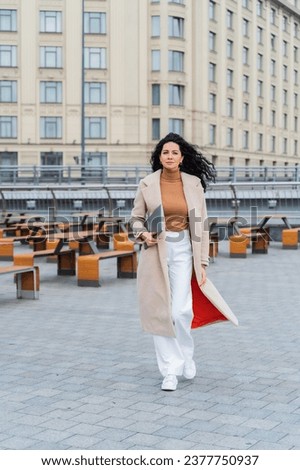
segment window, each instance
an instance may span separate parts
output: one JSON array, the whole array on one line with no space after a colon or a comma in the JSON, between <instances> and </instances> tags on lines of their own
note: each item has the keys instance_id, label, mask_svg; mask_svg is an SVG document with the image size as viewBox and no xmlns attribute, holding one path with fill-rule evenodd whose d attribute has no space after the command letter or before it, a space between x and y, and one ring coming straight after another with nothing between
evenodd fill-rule
<instances>
[{"instance_id":1,"label":"window","mask_svg":"<svg viewBox=\"0 0 300 470\"><path fill-rule=\"evenodd\" d=\"M249 132L250 131L246 130L244 131L243 132L243 141L242 143L243 149L248 149L249 147Z\"/></svg>"},{"instance_id":2,"label":"window","mask_svg":"<svg viewBox=\"0 0 300 470\"><path fill-rule=\"evenodd\" d=\"M5 102L9 103L10 102L17 102L17 81L1 80L0 83L0 102Z\"/></svg>"},{"instance_id":3,"label":"window","mask_svg":"<svg viewBox=\"0 0 300 470\"><path fill-rule=\"evenodd\" d=\"M185 0L169 0L169 3L173 3L184 4L185 2Z\"/></svg>"},{"instance_id":4,"label":"window","mask_svg":"<svg viewBox=\"0 0 300 470\"><path fill-rule=\"evenodd\" d=\"M216 94L212 93L210 93L209 96L209 112L211 113L215 113L216 111Z\"/></svg>"},{"instance_id":5,"label":"window","mask_svg":"<svg viewBox=\"0 0 300 470\"><path fill-rule=\"evenodd\" d=\"M298 85L298 72L295 68L294 71L294 85Z\"/></svg>"},{"instance_id":6,"label":"window","mask_svg":"<svg viewBox=\"0 0 300 470\"><path fill-rule=\"evenodd\" d=\"M215 145L216 143L216 125L212 124L210 124L209 127L209 144L211 145Z\"/></svg>"},{"instance_id":7,"label":"window","mask_svg":"<svg viewBox=\"0 0 300 470\"><path fill-rule=\"evenodd\" d=\"M43 139L58 139L62 138L62 118L60 117L52 117L49 116L45 117L41 117L40 120L40 137Z\"/></svg>"},{"instance_id":8,"label":"window","mask_svg":"<svg viewBox=\"0 0 300 470\"><path fill-rule=\"evenodd\" d=\"M0 9L0 31L16 31L17 29L17 10Z\"/></svg>"},{"instance_id":9,"label":"window","mask_svg":"<svg viewBox=\"0 0 300 470\"><path fill-rule=\"evenodd\" d=\"M100 12L85 12L84 15L84 33L87 34L106 34L107 31L106 26L106 13Z\"/></svg>"},{"instance_id":10,"label":"window","mask_svg":"<svg viewBox=\"0 0 300 470\"><path fill-rule=\"evenodd\" d=\"M271 152L274 153L276 152L276 137L272 135L271 138Z\"/></svg>"},{"instance_id":11,"label":"window","mask_svg":"<svg viewBox=\"0 0 300 470\"><path fill-rule=\"evenodd\" d=\"M91 139L105 139L106 137L106 118L104 117L86 117L85 120L85 134L86 138Z\"/></svg>"},{"instance_id":12,"label":"window","mask_svg":"<svg viewBox=\"0 0 300 470\"><path fill-rule=\"evenodd\" d=\"M151 67L152 71L159 71L160 69L160 50L152 50L151 53Z\"/></svg>"},{"instance_id":13,"label":"window","mask_svg":"<svg viewBox=\"0 0 300 470\"><path fill-rule=\"evenodd\" d=\"M263 135L262 133L258 133L257 136L257 149L258 151L262 151L263 149Z\"/></svg>"},{"instance_id":14,"label":"window","mask_svg":"<svg viewBox=\"0 0 300 470\"><path fill-rule=\"evenodd\" d=\"M276 61L275 59L271 59L271 68L270 73L271 71L271 76L276 76Z\"/></svg>"},{"instance_id":15,"label":"window","mask_svg":"<svg viewBox=\"0 0 300 470\"><path fill-rule=\"evenodd\" d=\"M152 37L159 37L160 35L160 16L152 16L151 19L151 31Z\"/></svg>"},{"instance_id":16,"label":"window","mask_svg":"<svg viewBox=\"0 0 300 470\"><path fill-rule=\"evenodd\" d=\"M242 59L243 65L249 65L248 61L249 59L249 51L248 47L245 47L244 45L242 52Z\"/></svg>"},{"instance_id":17,"label":"window","mask_svg":"<svg viewBox=\"0 0 300 470\"><path fill-rule=\"evenodd\" d=\"M298 23L294 23L294 37L297 38L298 38L299 34L299 27Z\"/></svg>"},{"instance_id":18,"label":"window","mask_svg":"<svg viewBox=\"0 0 300 470\"><path fill-rule=\"evenodd\" d=\"M275 34L271 34L271 47L272 51L275 51L276 49L276 36Z\"/></svg>"},{"instance_id":19,"label":"window","mask_svg":"<svg viewBox=\"0 0 300 470\"><path fill-rule=\"evenodd\" d=\"M283 31L287 32L288 30L288 20L287 16L284 15L282 18L282 27Z\"/></svg>"},{"instance_id":20,"label":"window","mask_svg":"<svg viewBox=\"0 0 300 470\"><path fill-rule=\"evenodd\" d=\"M228 147L232 147L233 145L233 128L229 127L228 129L227 127L227 133L226 144Z\"/></svg>"},{"instance_id":21,"label":"window","mask_svg":"<svg viewBox=\"0 0 300 470\"><path fill-rule=\"evenodd\" d=\"M152 140L160 140L160 119L158 118L153 118L152 121Z\"/></svg>"},{"instance_id":22,"label":"window","mask_svg":"<svg viewBox=\"0 0 300 470\"><path fill-rule=\"evenodd\" d=\"M41 152L41 165L44 166L61 166L63 162L63 156L62 152ZM47 176L52 176L56 174L56 172L52 170L48 171L47 172Z\"/></svg>"},{"instance_id":23,"label":"window","mask_svg":"<svg viewBox=\"0 0 300 470\"><path fill-rule=\"evenodd\" d=\"M263 82L262 80L258 80L257 83L257 96L259 97L263 97Z\"/></svg>"},{"instance_id":24,"label":"window","mask_svg":"<svg viewBox=\"0 0 300 470\"><path fill-rule=\"evenodd\" d=\"M209 50L215 52L216 50L216 33L212 32L211 30L209 33Z\"/></svg>"},{"instance_id":25,"label":"window","mask_svg":"<svg viewBox=\"0 0 300 470\"><path fill-rule=\"evenodd\" d=\"M243 7L248 9L249 7L249 0L242 0L242 5Z\"/></svg>"},{"instance_id":26,"label":"window","mask_svg":"<svg viewBox=\"0 0 300 470\"><path fill-rule=\"evenodd\" d=\"M287 41L283 40L282 44L282 48L283 56L287 57L288 55L288 45Z\"/></svg>"},{"instance_id":27,"label":"window","mask_svg":"<svg viewBox=\"0 0 300 470\"><path fill-rule=\"evenodd\" d=\"M257 68L259 71L263 71L263 54L259 53L257 55Z\"/></svg>"},{"instance_id":28,"label":"window","mask_svg":"<svg viewBox=\"0 0 300 470\"><path fill-rule=\"evenodd\" d=\"M105 82L85 82L84 87L84 102L88 104L106 104L107 100L106 95L106 91L107 87Z\"/></svg>"},{"instance_id":29,"label":"window","mask_svg":"<svg viewBox=\"0 0 300 470\"><path fill-rule=\"evenodd\" d=\"M243 18L242 27L242 32L244 37L249 37L249 21L247 19Z\"/></svg>"},{"instance_id":30,"label":"window","mask_svg":"<svg viewBox=\"0 0 300 470\"><path fill-rule=\"evenodd\" d=\"M184 120L182 119L171 118L170 120L169 118L169 132L173 132L179 134L179 135L183 135L184 129Z\"/></svg>"},{"instance_id":31,"label":"window","mask_svg":"<svg viewBox=\"0 0 300 470\"><path fill-rule=\"evenodd\" d=\"M0 45L0 67L16 67L17 65L17 46L9 45Z\"/></svg>"},{"instance_id":32,"label":"window","mask_svg":"<svg viewBox=\"0 0 300 470\"><path fill-rule=\"evenodd\" d=\"M49 68L62 68L62 47L46 46L41 46L40 49L40 67Z\"/></svg>"},{"instance_id":33,"label":"window","mask_svg":"<svg viewBox=\"0 0 300 470\"><path fill-rule=\"evenodd\" d=\"M92 47L85 47L84 50L84 64L86 69L106 69L107 66L106 61L106 48Z\"/></svg>"},{"instance_id":34,"label":"window","mask_svg":"<svg viewBox=\"0 0 300 470\"><path fill-rule=\"evenodd\" d=\"M157 106L161 105L160 104L160 84L152 84L152 105Z\"/></svg>"},{"instance_id":35,"label":"window","mask_svg":"<svg viewBox=\"0 0 300 470\"><path fill-rule=\"evenodd\" d=\"M271 24L275 25L276 23L276 10L273 8L271 8L270 13L270 20Z\"/></svg>"},{"instance_id":36,"label":"window","mask_svg":"<svg viewBox=\"0 0 300 470\"><path fill-rule=\"evenodd\" d=\"M297 108L298 106L298 93L294 93L294 107Z\"/></svg>"},{"instance_id":37,"label":"window","mask_svg":"<svg viewBox=\"0 0 300 470\"><path fill-rule=\"evenodd\" d=\"M233 29L233 12L231 10L227 10L226 15L226 20L227 28L229 29Z\"/></svg>"},{"instance_id":38,"label":"window","mask_svg":"<svg viewBox=\"0 0 300 470\"><path fill-rule=\"evenodd\" d=\"M174 71L183 72L184 70L184 52L178 51L170 50L168 55L169 59L169 71Z\"/></svg>"},{"instance_id":39,"label":"window","mask_svg":"<svg viewBox=\"0 0 300 470\"><path fill-rule=\"evenodd\" d=\"M263 1L261 0L257 0L257 16L262 17L263 15Z\"/></svg>"},{"instance_id":40,"label":"window","mask_svg":"<svg viewBox=\"0 0 300 470\"><path fill-rule=\"evenodd\" d=\"M62 101L62 82L50 81L41 81L40 84L40 102L43 103L61 103Z\"/></svg>"},{"instance_id":41,"label":"window","mask_svg":"<svg viewBox=\"0 0 300 470\"><path fill-rule=\"evenodd\" d=\"M228 39L227 42L227 58L232 59L233 59L233 41Z\"/></svg>"},{"instance_id":42,"label":"window","mask_svg":"<svg viewBox=\"0 0 300 470\"><path fill-rule=\"evenodd\" d=\"M184 19L180 17L169 16L169 37L174 37L183 38L184 36Z\"/></svg>"},{"instance_id":43,"label":"window","mask_svg":"<svg viewBox=\"0 0 300 470\"><path fill-rule=\"evenodd\" d=\"M249 119L249 103L245 102L243 104L243 120L248 121Z\"/></svg>"},{"instance_id":44,"label":"window","mask_svg":"<svg viewBox=\"0 0 300 470\"><path fill-rule=\"evenodd\" d=\"M271 125L272 127L276 127L276 112L275 110L271 110Z\"/></svg>"},{"instance_id":45,"label":"window","mask_svg":"<svg viewBox=\"0 0 300 470\"><path fill-rule=\"evenodd\" d=\"M209 3L209 19L211 20L215 20L216 18L216 2L212 0L210 0Z\"/></svg>"},{"instance_id":46,"label":"window","mask_svg":"<svg viewBox=\"0 0 300 470\"><path fill-rule=\"evenodd\" d=\"M259 124L263 124L263 108L264 107L258 106L257 111L257 121Z\"/></svg>"},{"instance_id":47,"label":"window","mask_svg":"<svg viewBox=\"0 0 300 470\"><path fill-rule=\"evenodd\" d=\"M17 138L17 117L13 116L0 116L0 138Z\"/></svg>"},{"instance_id":48,"label":"window","mask_svg":"<svg viewBox=\"0 0 300 470\"><path fill-rule=\"evenodd\" d=\"M298 155L298 140L294 140L294 155Z\"/></svg>"},{"instance_id":49,"label":"window","mask_svg":"<svg viewBox=\"0 0 300 470\"><path fill-rule=\"evenodd\" d=\"M227 87L232 88L233 86L233 70L231 69L227 69Z\"/></svg>"},{"instance_id":50,"label":"window","mask_svg":"<svg viewBox=\"0 0 300 470\"><path fill-rule=\"evenodd\" d=\"M283 67L283 78L286 82L288 79L288 66L284 64Z\"/></svg>"},{"instance_id":51,"label":"window","mask_svg":"<svg viewBox=\"0 0 300 470\"><path fill-rule=\"evenodd\" d=\"M282 147L283 154L287 154L288 146L288 140L287 138L283 138L283 149Z\"/></svg>"},{"instance_id":52,"label":"window","mask_svg":"<svg viewBox=\"0 0 300 470\"><path fill-rule=\"evenodd\" d=\"M288 105L288 92L285 88L283 91L283 103L284 105Z\"/></svg>"},{"instance_id":53,"label":"window","mask_svg":"<svg viewBox=\"0 0 300 470\"><path fill-rule=\"evenodd\" d=\"M60 11L40 11L40 32L53 33L61 33L62 31L62 12Z\"/></svg>"},{"instance_id":54,"label":"window","mask_svg":"<svg viewBox=\"0 0 300 470\"><path fill-rule=\"evenodd\" d=\"M209 81L212 82L216 82L216 64L210 62L209 65Z\"/></svg>"},{"instance_id":55,"label":"window","mask_svg":"<svg viewBox=\"0 0 300 470\"><path fill-rule=\"evenodd\" d=\"M249 91L249 76L244 74L243 77L243 84L242 82L243 88L243 92L248 93Z\"/></svg>"},{"instance_id":56,"label":"window","mask_svg":"<svg viewBox=\"0 0 300 470\"><path fill-rule=\"evenodd\" d=\"M257 43L259 44L263 44L263 28L259 26L257 28Z\"/></svg>"},{"instance_id":57,"label":"window","mask_svg":"<svg viewBox=\"0 0 300 470\"><path fill-rule=\"evenodd\" d=\"M294 132L298 132L298 118L296 115L294 118Z\"/></svg>"},{"instance_id":58,"label":"window","mask_svg":"<svg viewBox=\"0 0 300 470\"><path fill-rule=\"evenodd\" d=\"M284 113L283 116L283 127L286 131L288 124L288 117L287 113Z\"/></svg>"},{"instance_id":59,"label":"window","mask_svg":"<svg viewBox=\"0 0 300 470\"><path fill-rule=\"evenodd\" d=\"M227 101L227 117L233 117L233 113L234 101L232 98L228 98Z\"/></svg>"},{"instance_id":60,"label":"window","mask_svg":"<svg viewBox=\"0 0 300 470\"><path fill-rule=\"evenodd\" d=\"M271 93L270 93L271 95L271 99L272 101L276 101L276 86L272 84L271 87L271 91L270 89Z\"/></svg>"},{"instance_id":61,"label":"window","mask_svg":"<svg viewBox=\"0 0 300 470\"><path fill-rule=\"evenodd\" d=\"M180 85L176 85L170 84L169 87L169 105L182 106L184 105L184 86Z\"/></svg>"},{"instance_id":62,"label":"window","mask_svg":"<svg viewBox=\"0 0 300 470\"><path fill-rule=\"evenodd\" d=\"M86 152L86 156L85 163L88 167L99 167L107 165L107 152ZM93 175L94 175L98 173L98 172L95 168L91 168L91 172L88 174ZM100 173L101 175L101 171L100 169Z\"/></svg>"},{"instance_id":63,"label":"window","mask_svg":"<svg viewBox=\"0 0 300 470\"><path fill-rule=\"evenodd\" d=\"M299 50L297 46L294 46L294 61L297 62L298 62L298 56L299 56L298 52Z\"/></svg>"}]
</instances>

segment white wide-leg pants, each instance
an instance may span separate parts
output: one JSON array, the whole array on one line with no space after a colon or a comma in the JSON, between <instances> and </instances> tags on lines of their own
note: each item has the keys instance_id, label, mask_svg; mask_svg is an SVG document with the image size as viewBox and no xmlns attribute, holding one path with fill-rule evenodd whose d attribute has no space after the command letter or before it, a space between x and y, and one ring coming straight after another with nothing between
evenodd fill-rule
<instances>
[{"instance_id":1,"label":"white wide-leg pants","mask_svg":"<svg viewBox=\"0 0 300 470\"><path fill-rule=\"evenodd\" d=\"M191 324L193 315L192 308L191 278L192 272L192 253L190 237L188 229L180 232L167 232L166 240L168 256L167 261L170 286L171 291L172 313L172 317L176 333L176 338L153 335L158 367L163 377L169 374L176 375L182 375L185 362L193 360L194 344L191 332Z\"/></svg>"}]
</instances>

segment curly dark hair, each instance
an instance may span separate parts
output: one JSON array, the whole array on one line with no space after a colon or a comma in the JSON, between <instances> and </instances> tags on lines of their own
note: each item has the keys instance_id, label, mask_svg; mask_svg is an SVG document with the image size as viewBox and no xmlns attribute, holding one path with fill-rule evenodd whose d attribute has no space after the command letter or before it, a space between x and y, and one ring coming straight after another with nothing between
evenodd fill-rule
<instances>
[{"instance_id":1,"label":"curly dark hair","mask_svg":"<svg viewBox=\"0 0 300 470\"><path fill-rule=\"evenodd\" d=\"M175 133L170 133L159 141L151 155L150 160L153 172L162 168L160 161L160 157L164 144L171 142L177 143L183 156L183 160L180 166L180 171L196 176L200 179L204 190L205 191L207 187L207 183L211 181L215 182L216 171L214 165L205 158L196 145L189 144L184 138Z\"/></svg>"}]
</instances>

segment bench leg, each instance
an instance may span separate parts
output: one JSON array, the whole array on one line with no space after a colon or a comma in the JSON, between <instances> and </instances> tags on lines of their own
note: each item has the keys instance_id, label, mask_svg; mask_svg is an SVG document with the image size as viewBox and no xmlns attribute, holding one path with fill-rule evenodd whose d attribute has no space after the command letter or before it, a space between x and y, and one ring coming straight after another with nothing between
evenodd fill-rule
<instances>
[{"instance_id":1,"label":"bench leg","mask_svg":"<svg viewBox=\"0 0 300 470\"><path fill-rule=\"evenodd\" d=\"M100 286L99 280L100 272L100 261L97 259L85 259L85 257L78 257L77 266L77 273L78 281L77 279L78 286L96 287Z\"/></svg>"},{"instance_id":2,"label":"bench leg","mask_svg":"<svg viewBox=\"0 0 300 470\"><path fill-rule=\"evenodd\" d=\"M252 241L252 253L255 254L267 254L268 252L268 242L267 238L263 235L256 234L258 235L257 238Z\"/></svg>"},{"instance_id":3,"label":"bench leg","mask_svg":"<svg viewBox=\"0 0 300 470\"><path fill-rule=\"evenodd\" d=\"M98 248L103 249L109 249L110 243L110 236L106 234L102 233L98 235L97 234L96 240L96 244Z\"/></svg>"},{"instance_id":4,"label":"bench leg","mask_svg":"<svg viewBox=\"0 0 300 470\"><path fill-rule=\"evenodd\" d=\"M72 251L68 252L62 252L57 254L58 269L57 274L60 275L75 275L76 273L76 256L75 251Z\"/></svg>"},{"instance_id":5,"label":"bench leg","mask_svg":"<svg viewBox=\"0 0 300 470\"><path fill-rule=\"evenodd\" d=\"M133 251L130 255L122 257L117 259L117 277L120 278L136 278L137 274L137 253Z\"/></svg>"},{"instance_id":6,"label":"bench leg","mask_svg":"<svg viewBox=\"0 0 300 470\"><path fill-rule=\"evenodd\" d=\"M17 273L16 278L17 298L30 299L39 299L39 286L40 282L39 275L39 267L35 267L31 272Z\"/></svg>"}]
</instances>

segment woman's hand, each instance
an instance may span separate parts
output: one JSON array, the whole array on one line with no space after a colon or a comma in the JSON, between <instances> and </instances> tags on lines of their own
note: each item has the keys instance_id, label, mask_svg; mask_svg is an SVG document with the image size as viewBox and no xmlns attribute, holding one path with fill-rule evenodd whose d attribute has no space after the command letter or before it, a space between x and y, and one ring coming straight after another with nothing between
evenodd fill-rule
<instances>
[{"instance_id":1,"label":"woman's hand","mask_svg":"<svg viewBox=\"0 0 300 470\"><path fill-rule=\"evenodd\" d=\"M143 232L142 236L141 237L142 239L146 244L149 247L156 245L158 242L157 238L156 238L154 233L150 232Z\"/></svg>"},{"instance_id":2,"label":"woman's hand","mask_svg":"<svg viewBox=\"0 0 300 470\"><path fill-rule=\"evenodd\" d=\"M200 283L199 281L199 287L200 287L204 284L205 284L207 276L206 274L206 270L204 266L201 266L201 272L202 278Z\"/></svg>"}]
</instances>

